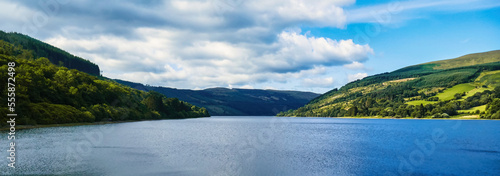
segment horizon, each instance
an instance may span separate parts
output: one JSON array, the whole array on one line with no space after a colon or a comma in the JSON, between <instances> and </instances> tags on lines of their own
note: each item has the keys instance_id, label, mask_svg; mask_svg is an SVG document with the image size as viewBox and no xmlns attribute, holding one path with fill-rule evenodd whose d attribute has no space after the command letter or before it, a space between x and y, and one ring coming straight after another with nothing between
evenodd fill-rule
<instances>
[{"instance_id":1,"label":"horizon","mask_svg":"<svg viewBox=\"0 0 500 176\"><path fill-rule=\"evenodd\" d=\"M408 66L458 57L469 54L496 50L500 49L500 22L496 18L500 13L500 3L492 0L430 1L425 0L372 2L342 0L293 3L276 1L246 2L239 0L212 0L208 1L158 1L145 3L125 2L118 4L95 1L50 1L37 3L10 1L0 2L2 24L0 28L7 32L18 32L33 37L97 64L106 77L157 86L194 90L216 88L291 90L321 93L340 87L352 81L376 74L393 71Z\"/></svg>"}]
</instances>

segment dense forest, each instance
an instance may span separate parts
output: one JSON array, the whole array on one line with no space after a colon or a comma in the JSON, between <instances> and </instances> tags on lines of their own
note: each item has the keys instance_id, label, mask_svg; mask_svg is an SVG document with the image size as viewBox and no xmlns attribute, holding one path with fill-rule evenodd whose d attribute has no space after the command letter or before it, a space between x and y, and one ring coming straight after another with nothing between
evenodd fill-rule
<instances>
[{"instance_id":1,"label":"dense forest","mask_svg":"<svg viewBox=\"0 0 500 176\"><path fill-rule=\"evenodd\" d=\"M65 51L48 44L41 41L22 34L13 32L11 33L7 33L0 30L0 40L10 43L15 47L26 49L30 55L34 58L38 58L43 57L48 58L50 62L56 65L66 67L70 69L76 69L99 77L100 73L99 66L89 61L73 55Z\"/></svg>"},{"instance_id":2,"label":"dense forest","mask_svg":"<svg viewBox=\"0 0 500 176\"><path fill-rule=\"evenodd\" d=\"M352 82L338 89L334 89L313 100L303 107L297 109L279 113L278 116L314 116L318 117L373 116L402 118L406 117L419 118L446 118L458 115L476 115L482 118L495 119L500 119L500 51L492 51L492 52L473 54L454 59L412 66L400 69L390 73L383 73Z\"/></svg>"},{"instance_id":3,"label":"dense forest","mask_svg":"<svg viewBox=\"0 0 500 176\"><path fill-rule=\"evenodd\" d=\"M207 110L173 98L168 98L161 94L153 91L147 92L138 90L76 70L53 64L49 59L42 57L35 59L34 51L23 49L21 45L16 45L0 40L0 78L5 81L0 82L1 94L10 96L1 96L0 100L6 104L14 102L14 106L9 107L4 106L0 107L0 113L5 114L11 113L11 107L18 116L15 121L20 125L53 124L84 122L115 121L131 120L188 118L209 116ZM15 89L8 88L7 81L11 76L16 80L9 83L15 84ZM2 115L2 121L7 121L6 117Z\"/></svg>"}]
</instances>

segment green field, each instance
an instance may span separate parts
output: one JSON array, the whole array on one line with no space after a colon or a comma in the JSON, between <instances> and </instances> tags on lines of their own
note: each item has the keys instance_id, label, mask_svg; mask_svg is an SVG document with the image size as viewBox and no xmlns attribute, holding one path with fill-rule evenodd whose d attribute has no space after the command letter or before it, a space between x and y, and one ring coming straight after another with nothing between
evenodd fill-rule
<instances>
[{"instance_id":1,"label":"green field","mask_svg":"<svg viewBox=\"0 0 500 176\"><path fill-rule=\"evenodd\" d=\"M476 88L475 86L469 83L463 83L465 84L460 84L453 87L445 90L437 95L435 96L437 97L442 101L446 101L454 99L454 95L458 93L468 92Z\"/></svg>"},{"instance_id":2,"label":"green field","mask_svg":"<svg viewBox=\"0 0 500 176\"><path fill-rule=\"evenodd\" d=\"M475 82L478 82L484 85L491 86L489 87L499 86L500 84L500 70L496 70L498 71L492 71L480 73L482 74L477 78L476 78Z\"/></svg>"},{"instance_id":3,"label":"green field","mask_svg":"<svg viewBox=\"0 0 500 176\"><path fill-rule=\"evenodd\" d=\"M477 109L478 110L481 110L479 111L484 112L486 108L486 105L482 105L482 106L473 107L473 108L466 110L458 110L459 113L475 113Z\"/></svg>"},{"instance_id":4,"label":"green field","mask_svg":"<svg viewBox=\"0 0 500 176\"><path fill-rule=\"evenodd\" d=\"M488 75L492 75L500 73L500 70L495 70L497 71L491 71L483 72L476 78L475 82L479 82L483 79L482 78Z\"/></svg>"},{"instance_id":5,"label":"green field","mask_svg":"<svg viewBox=\"0 0 500 176\"><path fill-rule=\"evenodd\" d=\"M463 95L462 99L468 99L466 98L470 97L479 92L482 92L486 90L493 90L493 88L486 88L480 87L482 88L476 88L470 91L464 96Z\"/></svg>"},{"instance_id":6,"label":"green field","mask_svg":"<svg viewBox=\"0 0 500 176\"><path fill-rule=\"evenodd\" d=\"M421 104L425 106L425 105L430 104L438 103L438 101L430 101L420 100L417 100L413 101L406 102L406 104L411 105L412 105L416 106Z\"/></svg>"}]
</instances>

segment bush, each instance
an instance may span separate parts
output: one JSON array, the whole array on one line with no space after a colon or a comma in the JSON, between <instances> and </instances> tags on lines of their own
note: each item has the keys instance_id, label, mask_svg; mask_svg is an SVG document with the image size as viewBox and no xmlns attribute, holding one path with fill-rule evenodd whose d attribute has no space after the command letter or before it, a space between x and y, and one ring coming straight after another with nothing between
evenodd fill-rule
<instances>
[{"instance_id":1,"label":"bush","mask_svg":"<svg viewBox=\"0 0 500 176\"><path fill-rule=\"evenodd\" d=\"M442 118L442 114L438 113L434 115L433 114L432 118Z\"/></svg>"},{"instance_id":2,"label":"bush","mask_svg":"<svg viewBox=\"0 0 500 176\"><path fill-rule=\"evenodd\" d=\"M439 101L439 97L430 97L426 99L428 100L426 101Z\"/></svg>"}]
</instances>

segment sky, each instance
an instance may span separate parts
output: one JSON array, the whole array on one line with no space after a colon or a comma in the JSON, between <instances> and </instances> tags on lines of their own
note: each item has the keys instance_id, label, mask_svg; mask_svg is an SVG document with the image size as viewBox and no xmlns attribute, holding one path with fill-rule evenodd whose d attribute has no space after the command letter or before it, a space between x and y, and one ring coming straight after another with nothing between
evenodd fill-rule
<instances>
[{"instance_id":1,"label":"sky","mask_svg":"<svg viewBox=\"0 0 500 176\"><path fill-rule=\"evenodd\" d=\"M0 2L0 30L8 32L18 32L31 36L98 64L104 76L151 85L187 89L202 89L216 87L262 89L295 90L322 93L370 75L393 71L406 66L438 60L454 58L467 54L500 49L500 0L414 0L410 1L386 0L375 1L365 0L255 0L251 1L237 0L191 0L149 1L127 0L118 1L82 0L64 0L30 1L4 0Z\"/></svg>"}]
</instances>

